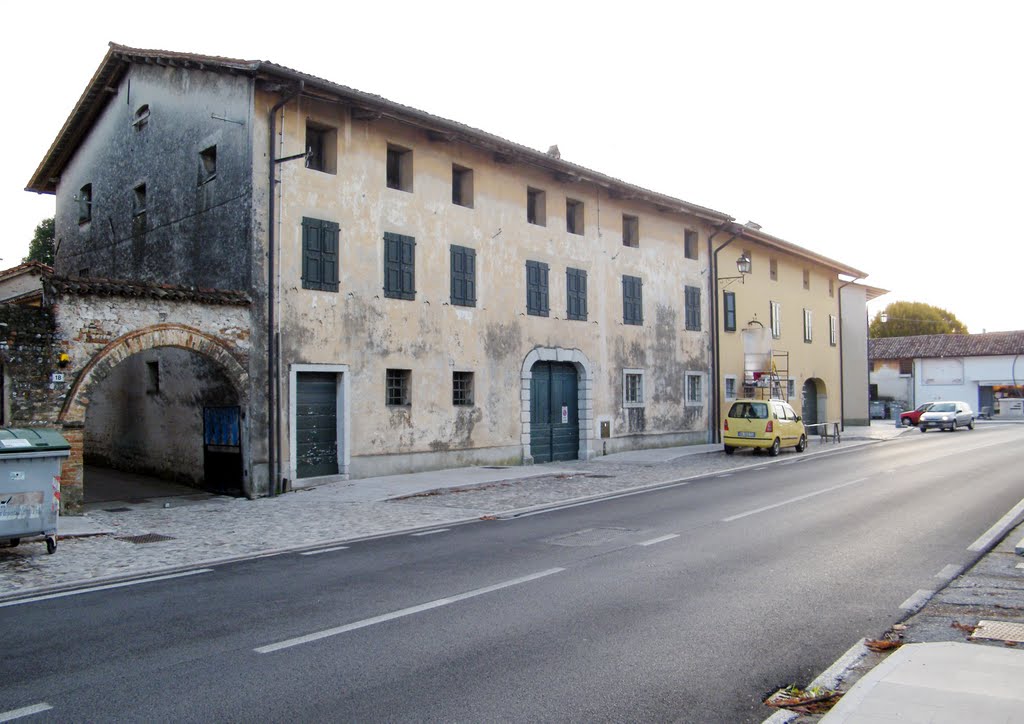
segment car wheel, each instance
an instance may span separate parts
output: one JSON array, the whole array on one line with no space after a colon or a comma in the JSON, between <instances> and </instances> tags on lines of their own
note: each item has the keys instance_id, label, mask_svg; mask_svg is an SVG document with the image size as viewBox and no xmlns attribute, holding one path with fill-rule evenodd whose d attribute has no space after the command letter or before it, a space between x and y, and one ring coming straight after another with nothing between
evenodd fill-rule
<instances>
[{"instance_id":1,"label":"car wheel","mask_svg":"<svg viewBox=\"0 0 1024 724\"><path fill-rule=\"evenodd\" d=\"M801 435L800 439L796 447L796 452L802 452L806 449L807 445L807 440L805 435Z\"/></svg>"},{"instance_id":2,"label":"car wheel","mask_svg":"<svg viewBox=\"0 0 1024 724\"><path fill-rule=\"evenodd\" d=\"M728 455L733 455L736 449L732 446L726 445L724 447L724 452Z\"/></svg>"},{"instance_id":3,"label":"car wheel","mask_svg":"<svg viewBox=\"0 0 1024 724\"><path fill-rule=\"evenodd\" d=\"M925 433L927 431L927 427L923 425L919 428L921 432L921 433Z\"/></svg>"},{"instance_id":4,"label":"car wheel","mask_svg":"<svg viewBox=\"0 0 1024 724\"><path fill-rule=\"evenodd\" d=\"M908 418L903 418L902 420L902 424L907 427L909 427L913 425L912 421Z\"/></svg>"},{"instance_id":5,"label":"car wheel","mask_svg":"<svg viewBox=\"0 0 1024 724\"><path fill-rule=\"evenodd\" d=\"M773 457L778 455L780 451L780 442L779 438L775 438L772 445L769 449L769 455Z\"/></svg>"},{"instance_id":6,"label":"car wheel","mask_svg":"<svg viewBox=\"0 0 1024 724\"><path fill-rule=\"evenodd\" d=\"M973 416L967 426L969 430L973 430L975 426L975 422Z\"/></svg>"},{"instance_id":7,"label":"car wheel","mask_svg":"<svg viewBox=\"0 0 1024 724\"><path fill-rule=\"evenodd\" d=\"M949 428L950 432L956 432L958 428L957 424L958 423L954 420Z\"/></svg>"}]
</instances>

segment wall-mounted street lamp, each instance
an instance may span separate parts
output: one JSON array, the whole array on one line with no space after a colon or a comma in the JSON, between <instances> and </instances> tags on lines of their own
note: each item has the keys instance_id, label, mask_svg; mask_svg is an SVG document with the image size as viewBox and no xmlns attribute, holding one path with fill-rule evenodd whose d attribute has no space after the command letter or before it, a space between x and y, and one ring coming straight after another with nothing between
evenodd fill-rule
<instances>
[{"instance_id":1,"label":"wall-mounted street lamp","mask_svg":"<svg viewBox=\"0 0 1024 724\"><path fill-rule=\"evenodd\" d=\"M733 276L719 277L718 282L727 282L725 285L726 287L734 281L738 279L741 283L745 283L745 276L751 272L752 264L750 257L743 253L737 260L736 264L739 275Z\"/></svg>"}]
</instances>

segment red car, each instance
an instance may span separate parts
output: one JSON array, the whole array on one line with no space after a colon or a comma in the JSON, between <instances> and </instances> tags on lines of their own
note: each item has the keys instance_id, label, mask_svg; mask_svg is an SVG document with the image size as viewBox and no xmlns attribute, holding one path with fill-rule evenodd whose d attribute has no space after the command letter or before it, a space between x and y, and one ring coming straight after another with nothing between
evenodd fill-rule
<instances>
[{"instance_id":1,"label":"red car","mask_svg":"<svg viewBox=\"0 0 1024 724\"><path fill-rule=\"evenodd\" d=\"M914 410L903 412L900 416L901 423L905 426L917 426L922 413L927 412L934 403L929 402L919 406Z\"/></svg>"}]
</instances>

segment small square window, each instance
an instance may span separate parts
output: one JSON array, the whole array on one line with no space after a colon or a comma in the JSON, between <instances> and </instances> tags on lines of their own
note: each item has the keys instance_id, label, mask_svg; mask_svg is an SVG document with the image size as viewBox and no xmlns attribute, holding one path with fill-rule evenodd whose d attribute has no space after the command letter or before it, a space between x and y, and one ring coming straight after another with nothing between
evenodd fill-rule
<instances>
[{"instance_id":1,"label":"small square window","mask_svg":"<svg viewBox=\"0 0 1024 724\"><path fill-rule=\"evenodd\" d=\"M198 185L201 186L211 181L216 177L217 169L217 147L214 145L199 152L199 174Z\"/></svg>"},{"instance_id":2,"label":"small square window","mask_svg":"<svg viewBox=\"0 0 1024 724\"><path fill-rule=\"evenodd\" d=\"M724 390L725 398L728 400L736 399L737 379L734 375L729 375L724 378Z\"/></svg>"},{"instance_id":3,"label":"small square window","mask_svg":"<svg viewBox=\"0 0 1024 724\"><path fill-rule=\"evenodd\" d=\"M527 187L527 219L528 223L541 226L546 226L546 195L544 191L531 187Z\"/></svg>"},{"instance_id":4,"label":"small square window","mask_svg":"<svg viewBox=\"0 0 1024 724\"><path fill-rule=\"evenodd\" d=\"M803 271L803 287L806 291L810 289L810 270L805 268Z\"/></svg>"},{"instance_id":5,"label":"small square window","mask_svg":"<svg viewBox=\"0 0 1024 724\"><path fill-rule=\"evenodd\" d=\"M899 360L899 375L913 375L913 359L909 358L904 358Z\"/></svg>"},{"instance_id":6,"label":"small square window","mask_svg":"<svg viewBox=\"0 0 1024 724\"><path fill-rule=\"evenodd\" d=\"M308 169L331 174L336 174L337 144L337 129L307 120L306 127L306 159L305 164Z\"/></svg>"},{"instance_id":7,"label":"small square window","mask_svg":"<svg viewBox=\"0 0 1024 724\"><path fill-rule=\"evenodd\" d=\"M583 202L572 199L566 199L566 224L567 232L580 235L584 234L584 206Z\"/></svg>"},{"instance_id":8,"label":"small square window","mask_svg":"<svg viewBox=\"0 0 1024 724\"><path fill-rule=\"evenodd\" d=\"M148 104L144 104L139 107L135 113L132 124L137 132L142 130L147 126L150 115L150 108Z\"/></svg>"},{"instance_id":9,"label":"small square window","mask_svg":"<svg viewBox=\"0 0 1024 724\"><path fill-rule=\"evenodd\" d=\"M390 406L407 406L411 405L411 370L405 369L386 369L386 404Z\"/></svg>"},{"instance_id":10,"label":"small square window","mask_svg":"<svg viewBox=\"0 0 1024 724\"><path fill-rule=\"evenodd\" d=\"M473 208L473 171L468 168L453 164L452 169L452 200L453 204L469 208Z\"/></svg>"},{"instance_id":11,"label":"small square window","mask_svg":"<svg viewBox=\"0 0 1024 724\"><path fill-rule=\"evenodd\" d=\"M640 369L623 369L623 406L627 408L644 407L644 372Z\"/></svg>"},{"instance_id":12,"label":"small square window","mask_svg":"<svg viewBox=\"0 0 1024 724\"><path fill-rule=\"evenodd\" d=\"M639 247L639 219L635 216L624 214L622 216L622 238L624 246L635 247Z\"/></svg>"},{"instance_id":13,"label":"small square window","mask_svg":"<svg viewBox=\"0 0 1024 724\"><path fill-rule=\"evenodd\" d=\"M770 262L770 280L774 281L778 281L778 263L777 259L771 258L769 264Z\"/></svg>"},{"instance_id":14,"label":"small square window","mask_svg":"<svg viewBox=\"0 0 1024 724\"><path fill-rule=\"evenodd\" d=\"M694 260L698 259L698 235L696 231L692 230L685 230L684 235L684 248L685 258Z\"/></svg>"},{"instance_id":15,"label":"small square window","mask_svg":"<svg viewBox=\"0 0 1024 724\"><path fill-rule=\"evenodd\" d=\"M412 150L392 144L388 144L386 160L386 179L388 188L411 192L413 191L413 159Z\"/></svg>"},{"instance_id":16,"label":"small square window","mask_svg":"<svg viewBox=\"0 0 1024 724\"><path fill-rule=\"evenodd\" d=\"M703 373L699 372L685 372L685 405L688 407L699 406L703 406Z\"/></svg>"},{"instance_id":17,"label":"small square window","mask_svg":"<svg viewBox=\"0 0 1024 724\"><path fill-rule=\"evenodd\" d=\"M453 406L473 406L474 402L474 372L453 371Z\"/></svg>"},{"instance_id":18,"label":"small square window","mask_svg":"<svg viewBox=\"0 0 1024 724\"><path fill-rule=\"evenodd\" d=\"M147 361L146 366L147 371L146 394L158 394L160 391L160 374L159 361Z\"/></svg>"},{"instance_id":19,"label":"small square window","mask_svg":"<svg viewBox=\"0 0 1024 724\"><path fill-rule=\"evenodd\" d=\"M92 216L92 184L85 184L80 190L77 198L79 215L78 220L79 224L90 223Z\"/></svg>"},{"instance_id":20,"label":"small square window","mask_svg":"<svg viewBox=\"0 0 1024 724\"><path fill-rule=\"evenodd\" d=\"M133 215L137 217L145 215L147 208L147 191L146 184L138 184L133 190Z\"/></svg>"}]
</instances>

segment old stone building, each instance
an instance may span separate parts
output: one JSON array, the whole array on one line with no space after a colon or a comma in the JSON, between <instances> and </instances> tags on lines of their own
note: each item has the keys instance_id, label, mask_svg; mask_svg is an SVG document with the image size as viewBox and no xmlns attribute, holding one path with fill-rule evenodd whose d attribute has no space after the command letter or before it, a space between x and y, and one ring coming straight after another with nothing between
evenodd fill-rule
<instances>
[{"instance_id":1,"label":"old stone building","mask_svg":"<svg viewBox=\"0 0 1024 724\"><path fill-rule=\"evenodd\" d=\"M112 45L30 182L29 190L57 195L57 256L47 290L56 310L57 338L70 361L59 420L88 458L197 483L226 475L251 496L328 480L473 464L511 464L580 458L632 448L705 442L715 438L714 328L709 302L718 292L709 273L713 238L736 226L729 215L623 182L562 160L555 147L545 154L458 123L274 64ZM814 271L852 272L827 262ZM81 495L81 478L64 481Z\"/></svg>"}]
</instances>

